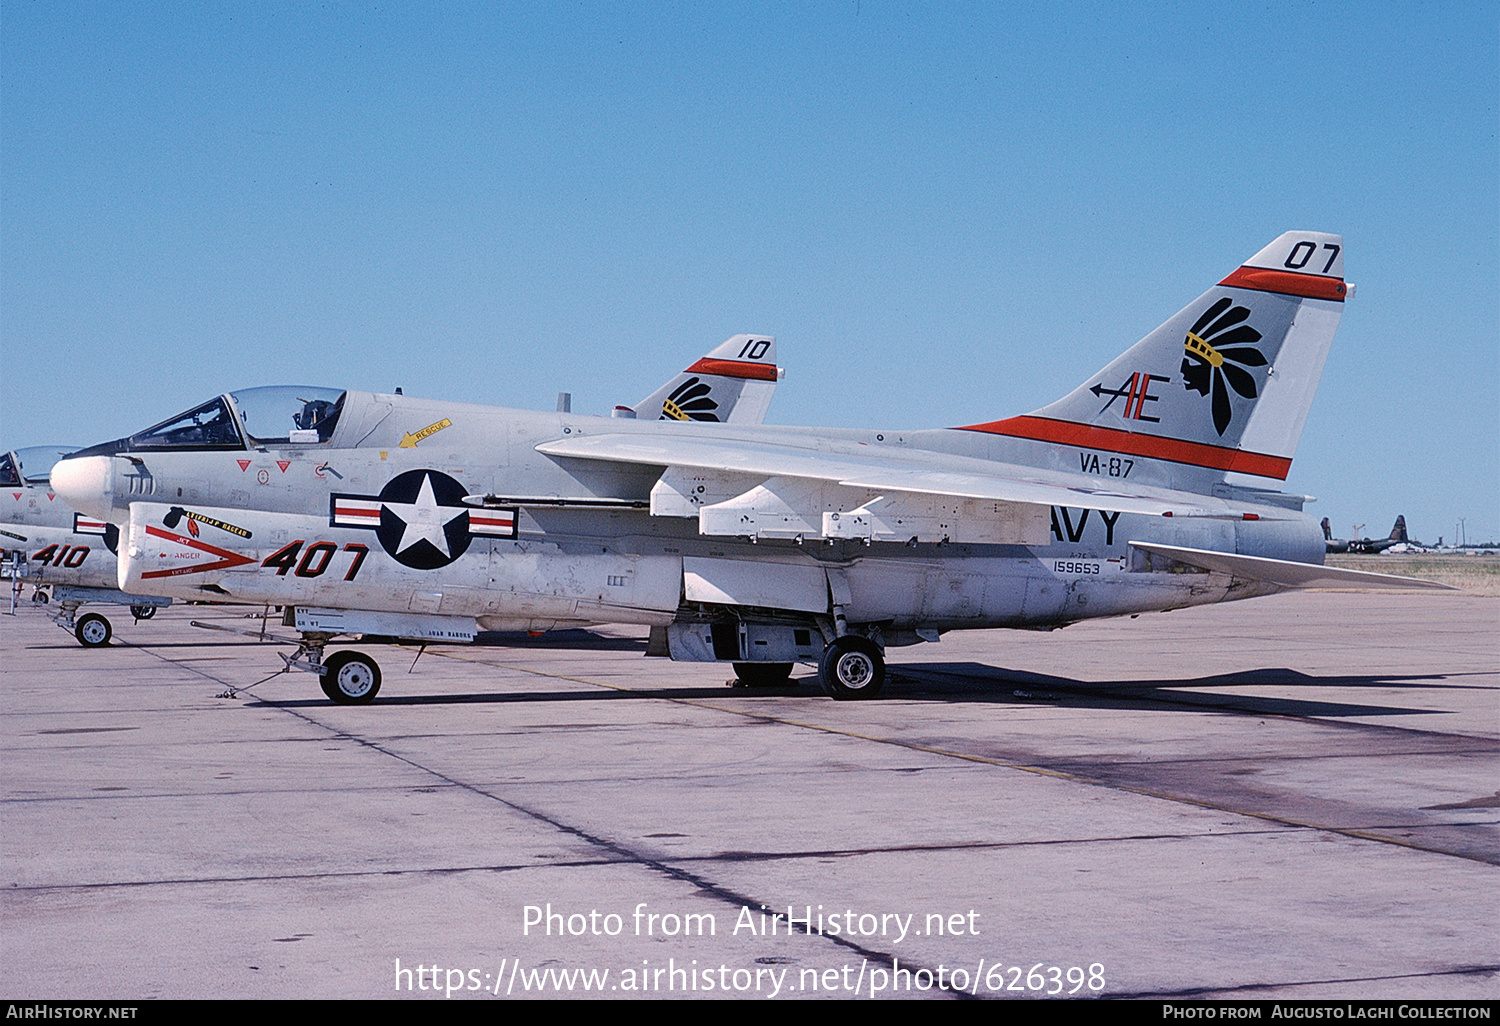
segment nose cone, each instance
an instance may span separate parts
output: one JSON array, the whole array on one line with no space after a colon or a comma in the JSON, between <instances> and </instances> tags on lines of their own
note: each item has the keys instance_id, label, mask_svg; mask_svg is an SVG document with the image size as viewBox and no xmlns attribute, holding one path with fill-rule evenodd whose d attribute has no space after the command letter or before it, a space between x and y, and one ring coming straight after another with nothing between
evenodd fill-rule
<instances>
[{"instance_id":1,"label":"nose cone","mask_svg":"<svg viewBox=\"0 0 1500 1026\"><path fill-rule=\"evenodd\" d=\"M90 456L65 459L57 463L51 471L50 481L52 490L74 509L102 520L108 520L113 508L113 458L105 456Z\"/></svg>"}]
</instances>

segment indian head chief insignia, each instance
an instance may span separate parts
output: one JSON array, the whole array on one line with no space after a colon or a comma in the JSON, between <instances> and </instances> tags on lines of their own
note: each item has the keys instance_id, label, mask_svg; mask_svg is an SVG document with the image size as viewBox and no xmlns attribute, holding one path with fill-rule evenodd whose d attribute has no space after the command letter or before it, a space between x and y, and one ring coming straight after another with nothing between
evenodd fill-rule
<instances>
[{"instance_id":1,"label":"indian head chief insignia","mask_svg":"<svg viewBox=\"0 0 1500 1026\"><path fill-rule=\"evenodd\" d=\"M1244 368L1265 366L1268 360L1253 346L1261 340L1261 333L1244 323L1251 313L1246 306L1233 306L1233 301L1226 297L1212 304L1199 318L1187 334L1184 342L1185 356L1181 365L1185 389L1210 397L1215 430L1222 436L1231 422L1232 412L1229 388L1248 400L1258 397L1258 387L1254 376Z\"/></svg>"},{"instance_id":2,"label":"indian head chief insignia","mask_svg":"<svg viewBox=\"0 0 1500 1026\"><path fill-rule=\"evenodd\" d=\"M711 398L711 386L695 376L680 384L664 402L659 420L673 419L683 421L702 421L717 422L721 419L715 412L719 404Z\"/></svg>"}]
</instances>

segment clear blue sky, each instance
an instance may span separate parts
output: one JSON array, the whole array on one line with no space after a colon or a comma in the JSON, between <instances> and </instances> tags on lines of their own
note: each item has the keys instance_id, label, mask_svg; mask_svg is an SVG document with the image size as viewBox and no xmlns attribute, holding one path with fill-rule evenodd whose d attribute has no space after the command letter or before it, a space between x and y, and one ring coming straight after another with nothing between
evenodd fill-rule
<instances>
[{"instance_id":1,"label":"clear blue sky","mask_svg":"<svg viewBox=\"0 0 1500 1026\"><path fill-rule=\"evenodd\" d=\"M1500 8L1493 3L938 4L842 0L824 3L688 4L6 3L0 18L0 444L92 443L140 428L221 391L258 384L307 382L550 410L563 389L585 413L639 400L668 375L736 331L775 333L788 373L768 416L772 423L909 427L957 425L1030 411L1073 387L1286 229L1342 232L1356 297L1347 307L1287 488L1320 497L1310 511L1382 536L1400 512L1421 539L1451 538L1461 516L1471 539L1500 538Z\"/></svg>"}]
</instances>

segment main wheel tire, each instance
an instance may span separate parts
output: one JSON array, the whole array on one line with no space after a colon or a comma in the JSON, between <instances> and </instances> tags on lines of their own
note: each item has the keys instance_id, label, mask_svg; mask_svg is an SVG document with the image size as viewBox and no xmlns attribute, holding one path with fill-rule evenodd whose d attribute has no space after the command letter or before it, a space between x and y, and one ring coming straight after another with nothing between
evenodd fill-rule
<instances>
[{"instance_id":1,"label":"main wheel tire","mask_svg":"<svg viewBox=\"0 0 1500 1026\"><path fill-rule=\"evenodd\" d=\"M137 620L146 620L150 619L156 615L157 607L149 605L130 606L130 611L133 617Z\"/></svg>"},{"instance_id":2,"label":"main wheel tire","mask_svg":"<svg viewBox=\"0 0 1500 1026\"><path fill-rule=\"evenodd\" d=\"M866 638L851 634L838 638L824 650L819 666L820 680L827 694L838 701L872 698L883 686L885 674L884 660L878 647Z\"/></svg>"},{"instance_id":3,"label":"main wheel tire","mask_svg":"<svg viewBox=\"0 0 1500 1026\"><path fill-rule=\"evenodd\" d=\"M790 677L794 663L784 663L735 662L733 668L740 685L746 687L770 687L787 686L791 684Z\"/></svg>"},{"instance_id":4,"label":"main wheel tire","mask_svg":"<svg viewBox=\"0 0 1500 1026\"><path fill-rule=\"evenodd\" d=\"M332 654L324 663L324 671L320 681L323 691L334 703L347 705L367 704L373 700L381 687L381 675L378 665L373 659L358 652L346 651Z\"/></svg>"},{"instance_id":5,"label":"main wheel tire","mask_svg":"<svg viewBox=\"0 0 1500 1026\"><path fill-rule=\"evenodd\" d=\"M79 618L75 624L75 637L84 647L100 647L108 644L112 636L112 626L107 618L97 613L89 613Z\"/></svg>"}]
</instances>

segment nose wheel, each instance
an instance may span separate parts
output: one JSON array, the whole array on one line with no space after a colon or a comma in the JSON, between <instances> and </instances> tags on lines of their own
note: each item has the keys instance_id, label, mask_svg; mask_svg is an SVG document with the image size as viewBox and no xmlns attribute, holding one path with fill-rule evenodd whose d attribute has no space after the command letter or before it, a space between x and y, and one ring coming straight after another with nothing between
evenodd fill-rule
<instances>
[{"instance_id":1,"label":"nose wheel","mask_svg":"<svg viewBox=\"0 0 1500 1026\"><path fill-rule=\"evenodd\" d=\"M78 618L74 626L74 633L79 643L86 647L101 647L108 644L112 636L112 626L107 618L97 613L90 613Z\"/></svg>"},{"instance_id":2,"label":"nose wheel","mask_svg":"<svg viewBox=\"0 0 1500 1026\"><path fill-rule=\"evenodd\" d=\"M358 652L344 651L335 653L324 661L320 682L323 691L333 702L344 705L367 704L373 700L381 687L381 676L378 664L371 658Z\"/></svg>"},{"instance_id":3,"label":"nose wheel","mask_svg":"<svg viewBox=\"0 0 1500 1026\"><path fill-rule=\"evenodd\" d=\"M855 700L873 697L883 685L885 676L884 660L879 648L874 642L853 633L838 638L826 647L819 665L820 680L827 695L838 700Z\"/></svg>"}]
</instances>

